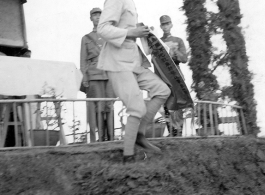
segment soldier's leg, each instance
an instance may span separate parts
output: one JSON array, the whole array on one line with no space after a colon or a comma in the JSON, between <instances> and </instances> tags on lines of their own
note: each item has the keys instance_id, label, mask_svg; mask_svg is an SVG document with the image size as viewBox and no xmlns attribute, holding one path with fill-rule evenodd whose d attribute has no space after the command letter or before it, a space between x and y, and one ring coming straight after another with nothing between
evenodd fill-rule
<instances>
[{"instance_id":1,"label":"soldier's leg","mask_svg":"<svg viewBox=\"0 0 265 195\"><path fill-rule=\"evenodd\" d=\"M97 123L98 131L99 141L105 141L105 124L104 117L105 113L104 112L101 112L97 113ZM101 140L100 138L101 135Z\"/></svg>"},{"instance_id":2,"label":"soldier's leg","mask_svg":"<svg viewBox=\"0 0 265 195\"><path fill-rule=\"evenodd\" d=\"M106 102L105 108L106 116L106 128L107 136L108 140L113 140L114 138L114 113L113 102L109 101L111 102ZM117 97L114 92L112 85L110 81L106 81L105 84L105 93L106 91L105 97L110 98L115 98Z\"/></svg>"},{"instance_id":3,"label":"soldier's leg","mask_svg":"<svg viewBox=\"0 0 265 195\"><path fill-rule=\"evenodd\" d=\"M105 114L103 110L104 110L104 103L106 102L98 102L96 106L96 110L97 116L96 125L98 129L98 130L99 141L105 141L105 137L104 139L105 133L104 135L105 124L104 117L105 119Z\"/></svg>"},{"instance_id":4,"label":"soldier's leg","mask_svg":"<svg viewBox=\"0 0 265 195\"><path fill-rule=\"evenodd\" d=\"M87 102L87 120L89 124L90 128L90 142L92 142L92 143L96 141L96 133L95 133L97 125L96 106L96 102L89 102L91 101ZM89 88L88 86L86 94L87 98L94 98L96 97L96 93L95 89L96 89L94 80L89 82Z\"/></svg>"},{"instance_id":5,"label":"soldier's leg","mask_svg":"<svg viewBox=\"0 0 265 195\"><path fill-rule=\"evenodd\" d=\"M172 128L172 132L174 137L177 136L181 136L182 134L183 120L184 122L183 117L183 109L182 111L181 109L176 111L170 112L170 121Z\"/></svg>"},{"instance_id":6,"label":"soldier's leg","mask_svg":"<svg viewBox=\"0 0 265 195\"><path fill-rule=\"evenodd\" d=\"M184 120L183 116L184 112L181 108L180 110L177 110L177 121L178 123L180 128L178 128L177 136L181 136L182 134L182 132Z\"/></svg>"},{"instance_id":7,"label":"soldier's leg","mask_svg":"<svg viewBox=\"0 0 265 195\"><path fill-rule=\"evenodd\" d=\"M153 122L153 120L156 114L163 104L165 103L171 92L167 85L156 75L148 69L143 69L141 73L137 75L137 80L141 89L146 90L149 92L149 96L151 97L151 101L147 101L147 112L143 118L142 118L139 129L139 133L144 134L145 134L145 130L148 124Z\"/></svg>"},{"instance_id":8,"label":"soldier's leg","mask_svg":"<svg viewBox=\"0 0 265 195\"><path fill-rule=\"evenodd\" d=\"M94 117L92 123L92 127L96 129L97 126L98 131L99 141L104 141L104 124L104 118L105 113L104 112L105 106L105 102L104 101L94 102L94 106L95 120ZM93 80L89 82L89 84L87 96L89 98L104 98L105 96L105 81L103 80ZM93 134L92 135L93 137Z\"/></svg>"},{"instance_id":9,"label":"soldier's leg","mask_svg":"<svg viewBox=\"0 0 265 195\"><path fill-rule=\"evenodd\" d=\"M102 113L102 117L104 120L103 121L102 138L103 141L109 141L108 135L107 124L107 118L106 117L107 113Z\"/></svg>"},{"instance_id":10,"label":"soldier's leg","mask_svg":"<svg viewBox=\"0 0 265 195\"><path fill-rule=\"evenodd\" d=\"M106 128L107 140L109 141L114 138L114 119L113 115L114 117L114 112L112 111L108 112L106 112Z\"/></svg>"},{"instance_id":11,"label":"soldier's leg","mask_svg":"<svg viewBox=\"0 0 265 195\"><path fill-rule=\"evenodd\" d=\"M110 110L110 107L112 106L108 106L109 102L103 101L99 102L98 101L97 118L98 116L97 124L99 132L100 137L101 135L101 140L104 141L106 140L106 136L108 137L108 126L106 120L108 120L107 115L107 114ZM98 98L110 98L108 86L109 88L108 82L109 84L108 80L99 80L97 81L96 82L96 86L97 86L95 90L97 99ZM108 138L107 138L108 141L110 139ZM113 91L112 93L114 93Z\"/></svg>"},{"instance_id":12,"label":"soldier's leg","mask_svg":"<svg viewBox=\"0 0 265 195\"><path fill-rule=\"evenodd\" d=\"M95 103L93 102L87 102L87 111L88 121L90 129L90 142L92 142L92 143L96 141L96 137L95 133L96 129L96 118Z\"/></svg>"},{"instance_id":13,"label":"soldier's leg","mask_svg":"<svg viewBox=\"0 0 265 195\"><path fill-rule=\"evenodd\" d=\"M114 91L117 96L122 100L127 109L127 113L130 115L127 120L127 123L125 127L124 146L124 158L134 155L134 148L140 122L140 118L141 118L145 115L146 111L146 109L142 94L139 87L134 74L131 72L108 72L108 76L113 86Z\"/></svg>"}]
</instances>

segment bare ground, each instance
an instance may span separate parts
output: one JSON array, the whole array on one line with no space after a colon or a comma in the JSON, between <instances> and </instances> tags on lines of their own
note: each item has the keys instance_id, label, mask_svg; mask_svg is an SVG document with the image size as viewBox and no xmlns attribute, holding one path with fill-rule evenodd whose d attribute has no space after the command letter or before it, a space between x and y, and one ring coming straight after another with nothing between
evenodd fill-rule
<instances>
[{"instance_id":1,"label":"bare ground","mask_svg":"<svg viewBox=\"0 0 265 195\"><path fill-rule=\"evenodd\" d=\"M242 194L265 195L265 139L259 139L243 137L232 138L220 138L186 139L169 138L153 140L151 142L160 147L163 151L163 155L149 154L147 160L143 160L144 154L142 150L137 147L137 162L132 164L122 165L122 142L98 143L94 144L62 147L23 149L9 148L4 150L0 150L0 195L55 195L108 194L149 195L153 194L196 195L244 195Z\"/></svg>"}]
</instances>

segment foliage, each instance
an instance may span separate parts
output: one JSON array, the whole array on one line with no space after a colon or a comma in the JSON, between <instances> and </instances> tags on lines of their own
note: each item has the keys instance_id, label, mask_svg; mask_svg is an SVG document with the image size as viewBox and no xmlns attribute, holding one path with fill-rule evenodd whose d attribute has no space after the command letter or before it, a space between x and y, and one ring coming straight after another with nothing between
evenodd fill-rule
<instances>
[{"instance_id":1,"label":"foliage","mask_svg":"<svg viewBox=\"0 0 265 195\"><path fill-rule=\"evenodd\" d=\"M69 125L68 126L70 130L71 128L72 134L69 135L72 135L74 140L72 141L75 143L87 143L87 133L78 133L79 129L80 131L81 120L77 119L76 120L76 116L72 121L72 123L73 124Z\"/></svg>"},{"instance_id":2,"label":"foliage","mask_svg":"<svg viewBox=\"0 0 265 195\"><path fill-rule=\"evenodd\" d=\"M187 17L187 31L189 36L188 39L191 50L191 57L190 61L188 65L189 65L193 73L192 77L194 82L192 87L195 91L198 99L203 100L207 100L207 94L214 92L219 88L219 86L215 75L212 74L212 70L209 67L210 62L212 61L212 57L213 53L212 52L213 48L210 39L207 16L207 11L204 7L205 0L184 0L184 4L182 8L185 12Z\"/></svg>"},{"instance_id":3,"label":"foliage","mask_svg":"<svg viewBox=\"0 0 265 195\"><path fill-rule=\"evenodd\" d=\"M63 121L62 123L61 112L63 105L62 106L61 102L46 102L46 104L41 106L41 105L42 104L38 103L37 111L36 109L35 113L44 116L43 118L45 118L46 130L58 130L59 127L60 129L60 125L64 125ZM40 97L38 98L45 99L47 98L52 99L62 98L61 94L57 95L56 93L56 89L52 87L50 87L45 83L42 89L42 93L44 97Z\"/></svg>"},{"instance_id":4,"label":"foliage","mask_svg":"<svg viewBox=\"0 0 265 195\"><path fill-rule=\"evenodd\" d=\"M63 120L63 119L61 115L62 111L66 113L68 111L67 110L62 102L55 101L53 102L46 102L46 104L41 107L40 103L35 113L38 114L42 115L45 120L46 128L44 129L49 130L59 130L61 126L65 125L67 122ZM79 134L81 133L77 134L75 133L80 129L81 121L75 117L72 121L72 124L68 125L69 129L73 132L70 134L75 136L74 137L75 142L79 142L84 141L84 137L85 139L87 135L83 136ZM62 98L62 95L56 93L56 89L48 86L47 83L45 83L42 90L42 94L44 94L45 98L54 99L58 99Z\"/></svg>"},{"instance_id":5,"label":"foliage","mask_svg":"<svg viewBox=\"0 0 265 195\"><path fill-rule=\"evenodd\" d=\"M53 104L49 102L48 103L39 109L40 114L43 115L44 120L45 118L46 130L58 130L59 126L59 119L60 115L59 113L62 107L58 102L54 102ZM64 124L63 122L62 125Z\"/></svg>"},{"instance_id":6,"label":"foliage","mask_svg":"<svg viewBox=\"0 0 265 195\"><path fill-rule=\"evenodd\" d=\"M243 35L239 26L242 16L240 13L239 0L218 0L217 2L220 12L218 16L219 20L218 24L223 31L223 37L226 42L228 50L228 54L230 62L230 72L232 81L232 85L233 97L239 104L239 105L243 107L243 111L245 115L248 129L250 134L258 135L259 129L256 123L257 118L256 115L256 103L254 99L254 87L251 82L252 78L252 73L248 69L248 58L246 53L246 49L245 42Z\"/></svg>"},{"instance_id":7,"label":"foliage","mask_svg":"<svg viewBox=\"0 0 265 195\"><path fill-rule=\"evenodd\" d=\"M259 131L256 122L256 104L254 98L254 88L251 82L252 74L248 69L248 60L246 52L245 41L242 33L242 29L238 26L242 17L238 0L215 0L220 12L218 13L209 12L204 8L205 0L184 0L184 4L182 8L185 12L187 17L187 31L189 36L188 39L191 49L191 58L189 64L190 67L193 72L193 88L197 94L197 98L201 100L207 100L216 101L220 97L223 98L227 96L232 100L235 100L243 109L247 124L247 128L250 134L256 135ZM231 76L232 86L227 86L221 89L220 89L215 77L213 74L218 66L228 66ZM213 48L210 39L212 36L217 34L222 34L227 46L227 50L218 54L214 53L215 48ZM223 91L219 97L217 91Z\"/></svg>"}]
</instances>

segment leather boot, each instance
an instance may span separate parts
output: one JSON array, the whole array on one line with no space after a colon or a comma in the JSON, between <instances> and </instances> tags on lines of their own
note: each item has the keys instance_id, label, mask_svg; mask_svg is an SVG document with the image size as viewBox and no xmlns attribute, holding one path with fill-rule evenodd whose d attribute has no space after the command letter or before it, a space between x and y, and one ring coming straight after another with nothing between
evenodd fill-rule
<instances>
[{"instance_id":1,"label":"leather boot","mask_svg":"<svg viewBox=\"0 0 265 195\"><path fill-rule=\"evenodd\" d=\"M123 164L135 163L135 155L127 155L129 156L125 155L123 157Z\"/></svg>"},{"instance_id":2,"label":"leather boot","mask_svg":"<svg viewBox=\"0 0 265 195\"><path fill-rule=\"evenodd\" d=\"M147 150L151 151L150 150L157 153L161 153L161 149L157 147L152 144L145 138L144 134L138 132L136 140L136 144L146 150Z\"/></svg>"}]
</instances>

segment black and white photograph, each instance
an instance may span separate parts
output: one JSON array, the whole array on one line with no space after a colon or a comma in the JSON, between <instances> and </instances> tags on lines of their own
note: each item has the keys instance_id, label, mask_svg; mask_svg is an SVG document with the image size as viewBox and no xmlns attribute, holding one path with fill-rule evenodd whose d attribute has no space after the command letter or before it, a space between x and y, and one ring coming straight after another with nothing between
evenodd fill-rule
<instances>
[{"instance_id":1,"label":"black and white photograph","mask_svg":"<svg viewBox=\"0 0 265 195\"><path fill-rule=\"evenodd\" d=\"M264 0L105 0L0 0L0 195L260 195L265 194L265 89L265 28L263 24L265 5Z\"/></svg>"}]
</instances>

